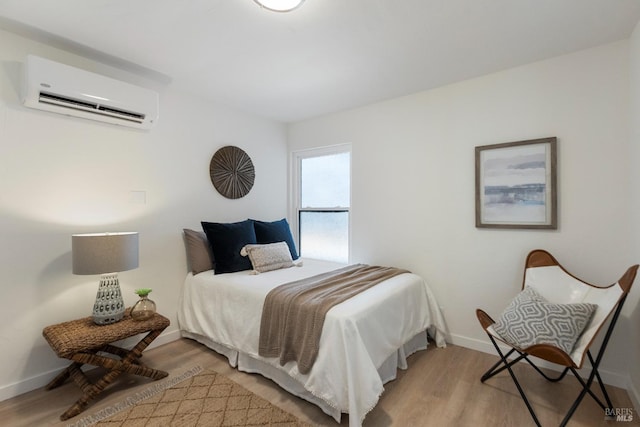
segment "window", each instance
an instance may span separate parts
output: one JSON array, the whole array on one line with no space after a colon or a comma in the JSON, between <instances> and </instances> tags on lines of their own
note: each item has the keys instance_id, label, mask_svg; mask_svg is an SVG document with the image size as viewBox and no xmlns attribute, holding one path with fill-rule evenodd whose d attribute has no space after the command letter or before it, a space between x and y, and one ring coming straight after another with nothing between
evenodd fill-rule
<instances>
[{"instance_id":1,"label":"window","mask_svg":"<svg viewBox=\"0 0 640 427\"><path fill-rule=\"evenodd\" d=\"M349 259L349 218L350 196L350 145L297 152L293 155L294 162L293 175L293 195L298 243L301 256L347 263Z\"/></svg>"}]
</instances>

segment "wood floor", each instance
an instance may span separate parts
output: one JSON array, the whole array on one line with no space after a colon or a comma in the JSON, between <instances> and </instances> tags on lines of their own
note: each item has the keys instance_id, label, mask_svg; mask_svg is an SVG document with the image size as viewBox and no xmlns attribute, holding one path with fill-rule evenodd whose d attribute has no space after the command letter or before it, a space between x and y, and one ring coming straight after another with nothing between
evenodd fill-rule
<instances>
[{"instance_id":1,"label":"wood floor","mask_svg":"<svg viewBox=\"0 0 640 427\"><path fill-rule=\"evenodd\" d=\"M479 379L486 369L497 361L497 357L460 347L450 345L442 350L433 346L410 357L408 370L399 372L398 378L385 386L385 391L376 407L366 417L363 427L402 426L492 426L533 426L534 424L507 373L502 373L482 384ZM144 352L143 360L150 366L167 371L176 376L195 364L212 369L229 377L243 386L303 420L318 426L348 426L348 417L344 414L339 425L317 407L287 393L270 381L260 376L243 373L231 368L224 357L191 340L182 339ZM79 396L79 389L71 382L51 391L36 390L0 403L0 426L62 426L68 424L57 419ZM568 376L562 383L549 383L527 366L519 364L517 370L543 426L557 426L579 390L577 380ZM132 376L123 376L92 403L86 411L69 422L108 407L149 386L151 380ZM603 410L587 395L572 419L569 426L623 426L640 425L638 414L634 409L632 422L605 421ZM620 408L633 408L625 389L609 388L614 405Z\"/></svg>"}]
</instances>

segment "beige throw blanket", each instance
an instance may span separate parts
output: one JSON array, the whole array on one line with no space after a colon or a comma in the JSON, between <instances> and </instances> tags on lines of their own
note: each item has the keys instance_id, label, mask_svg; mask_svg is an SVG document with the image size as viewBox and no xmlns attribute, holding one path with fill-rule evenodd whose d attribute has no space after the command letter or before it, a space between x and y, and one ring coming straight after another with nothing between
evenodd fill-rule
<instances>
[{"instance_id":1,"label":"beige throw blanket","mask_svg":"<svg viewBox=\"0 0 640 427\"><path fill-rule=\"evenodd\" d=\"M390 267L383 267L358 264L278 286L268 293L264 303L261 322L259 342L259 355L265 357L279 357L281 366L292 360L297 361L299 373L305 374L309 372L318 354L320 338L326 313L334 306L359 293L385 280L408 271Z\"/></svg>"}]
</instances>

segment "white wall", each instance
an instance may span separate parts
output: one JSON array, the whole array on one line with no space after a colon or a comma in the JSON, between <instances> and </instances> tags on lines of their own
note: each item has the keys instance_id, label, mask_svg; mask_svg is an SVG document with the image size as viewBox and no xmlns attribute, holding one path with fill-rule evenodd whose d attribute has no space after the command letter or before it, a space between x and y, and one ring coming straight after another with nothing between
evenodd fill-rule
<instances>
[{"instance_id":1,"label":"white wall","mask_svg":"<svg viewBox=\"0 0 640 427\"><path fill-rule=\"evenodd\" d=\"M66 363L50 350L40 333L46 325L90 315L98 283L98 276L75 276L71 274L71 233L137 230L140 234L140 268L119 274L126 305L132 305L137 299L133 289L149 286L159 311L171 319L172 324L157 342L178 338L176 308L180 288L187 272L181 228L200 228L200 221L234 221L249 218L279 219L286 215L287 151L285 126L182 93L170 86L162 88L150 81L145 83L161 92L160 120L156 128L146 132L27 109L19 101L18 89L22 62L28 53L142 84L145 80L6 32L0 32L0 222L1 250L0 346L4 363L0 364L0 400L43 385ZM256 183L249 195L239 200L226 200L215 191L209 179L209 163L214 151L225 145L238 145L252 157L256 171ZM147 203L136 203L131 197L131 191L145 191Z\"/></svg>"},{"instance_id":2,"label":"white wall","mask_svg":"<svg viewBox=\"0 0 640 427\"><path fill-rule=\"evenodd\" d=\"M636 189L631 195L631 223L629 227L630 237L632 241L632 252L635 258L640 262L640 210L640 195L637 190L640 187L640 171L638 159L640 158L640 114L640 23L635 29L630 40L630 123L630 154L628 158L628 166L631 172L631 186ZM638 329L640 322L640 277L639 277L626 302L627 313L629 313L629 325L635 325L628 332L629 343L628 347L629 353L630 394L635 399L634 403L636 408L640 408L640 356L640 336Z\"/></svg>"},{"instance_id":3,"label":"white wall","mask_svg":"<svg viewBox=\"0 0 640 427\"><path fill-rule=\"evenodd\" d=\"M478 307L497 317L521 286L524 257L535 247L550 250L569 270L594 283L610 284L616 281L629 266L640 259L631 253L630 216L629 145L628 42L619 42L412 95L291 125L288 138L290 150L348 142L352 144L352 261L402 266L422 275L431 286L443 308L453 343L493 352L474 314ZM559 229L554 231L476 229L474 223L474 146L556 136L558 140ZM602 366L608 381L625 387L630 353L624 335L617 333ZM621 329L628 330L628 310Z\"/></svg>"}]
</instances>

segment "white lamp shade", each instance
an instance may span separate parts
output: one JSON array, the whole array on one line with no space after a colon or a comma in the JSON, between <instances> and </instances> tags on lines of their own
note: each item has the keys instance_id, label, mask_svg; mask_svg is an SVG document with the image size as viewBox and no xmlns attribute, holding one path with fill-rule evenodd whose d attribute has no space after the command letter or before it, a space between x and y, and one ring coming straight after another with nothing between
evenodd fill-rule
<instances>
[{"instance_id":1,"label":"white lamp shade","mask_svg":"<svg viewBox=\"0 0 640 427\"><path fill-rule=\"evenodd\" d=\"M87 275L111 273L125 271L137 268L139 264L138 249L138 232L119 232L116 233L72 234L72 242L73 274L82 275Z\"/></svg>"}]
</instances>

